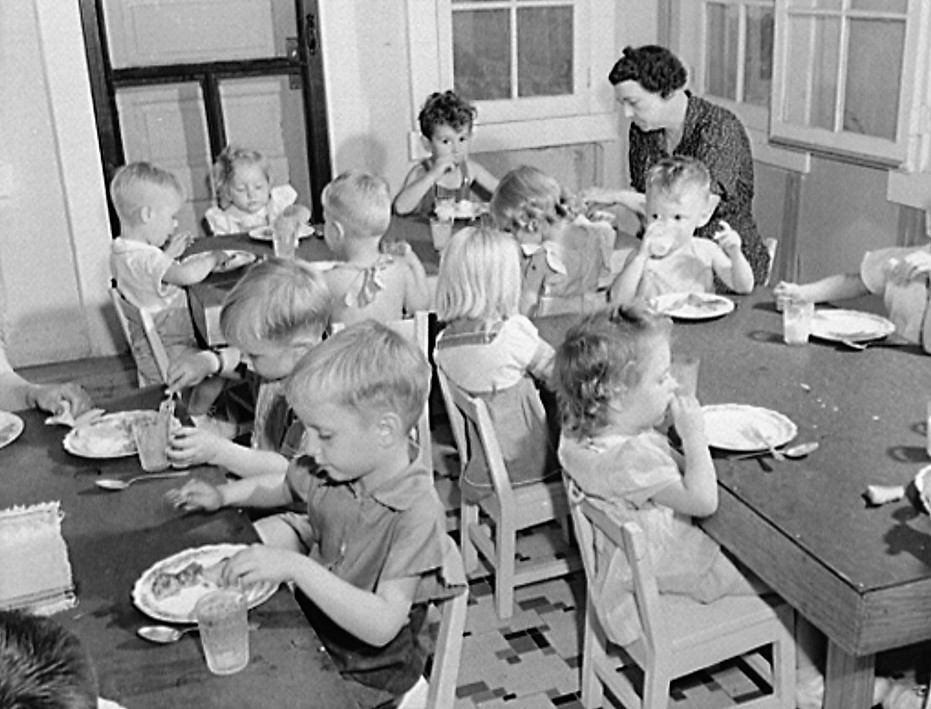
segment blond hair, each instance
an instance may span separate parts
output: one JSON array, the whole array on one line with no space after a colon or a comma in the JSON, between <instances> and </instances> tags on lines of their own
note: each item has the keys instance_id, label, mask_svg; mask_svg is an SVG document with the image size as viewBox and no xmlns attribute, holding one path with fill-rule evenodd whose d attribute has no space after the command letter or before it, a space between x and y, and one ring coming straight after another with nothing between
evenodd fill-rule
<instances>
[{"instance_id":1,"label":"blond hair","mask_svg":"<svg viewBox=\"0 0 931 709\"><path fill-rule=\"evenodd\" d=\"M442 321L448 322L459 319L474 319L490 323L506 319L518 312L521 287L521 277L519 247L514 237L486 226L466 227L453 235L441 259L435 299L437 316Z\"/></svg>"},{"instance_id":2,"label":"blond hair","mask_svg":"<svg viewBox=\"0 0 931 709\"><path fill-rule=\"evenodd\" d=\"M245 350L254 350L256 345L263 342L270 342L279 345L289 345L297 340L319 342L329 323L332 297L321 273L304 262L277 258L269 258L250 267L225 298L220 315L221 330L228 341Z\"/></svg>"},{"instance_id":3,"label":"blond hair","mask_svg":"<svg viewBox=\"0 0 931 709\"><path fill-rule=\"evenodd\" d=\"M148 162L133 162L119 168L110 183L110 194L113 204L121 223L128 225L136 225L141 223L141 209L152 205L153 189L172 189L179 197L184 198L184 190L178 178L172 173Z\"/></svg>"},{"instance_id":4,"label":"blond hair","mask_svg":"<svg viewBox=\"0 0 931 709\"><path fill-rule=\"evenodd\" d=\"M680 195L684 192L691 190L698 190L707 195L711 193L711 178L710 173L703 162L691 156L677 156L661 159L647 170L645 177L645 191L647 195L653 194Z\"/></svg>"},{"instance_id":5,"label":"blond hair","mask_svg":"<svg viewBox=\"0 0 931 709\"><path fill-rule=\"evenodd\" d=\"M341 330L314 348L301 360L287 385L286 397L291 407L298 411L302 401L323 400L351 409L370 422L383 413L395 413L401 421L406 432L412 428L424 409L430 385L431 369L423 353L409 340L385 325L372 320L364 320Z\"/></svg>"},{"instance_id":6,"label":"blond hair","mask_svg":"<svg viewBox=\"0 0 931 709\"><path fill-rule=\"evenodd\" d=\"M383 178L358 170L352 170L340 174L325 187L322 193L322 204L332 218L340 223L349 232L348 236L365 238L380 237L387 231L391 217L391 198L389 186Z\"/></svg>"},{"instance_id":7,"label":"blond hair","mask_svg":"<svg viewBox=\"0 0 931 709\"><path fill-rule=\"evenodd\" d=\"M237 146L229 145L218 155L213 165L210 176L212 191L218 206L222 209L226 209L232 202L231 190L235 175L236 169L239 165L256 165L261 169L270 183L271 175L269 163L266 157L260 151L242 148Z\"/></svg>"},{"instance_id":8,"label":"blond hair","mask_svg":"<svg viewBox=\"0 0 931 709\"><path fill-rule=\"evenodd\" d=\"M527 165L523 165L510 171L501 180L491 199L490 208L493 217L498 227L505 231L516 233L523 231L532 232L538 231L545 225L551 225L566 219L574 218L579 212L578 200L569 192L563 188L557 180L538 169Z\"/></svg>"}]
</instances>

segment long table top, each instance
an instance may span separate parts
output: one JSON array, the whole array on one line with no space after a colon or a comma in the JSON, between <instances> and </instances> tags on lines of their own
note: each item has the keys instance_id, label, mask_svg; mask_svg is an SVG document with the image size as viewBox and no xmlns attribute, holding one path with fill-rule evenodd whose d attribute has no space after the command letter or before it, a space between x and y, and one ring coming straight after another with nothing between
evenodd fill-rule
<instances>
[{"instance_id":1,"label":"long table top","mask_svg":"<svg viewBox=\"0 0 931 709\"><path fill-rule=\"evenodd\" d=\"M220 678L208 672L197 635L187 635L173 645L154 645L136 637L135 630L145 624L160 624L136 609L131 600L132 583L152 564L183 549L217 543L253 543L258 541L251 523L242 511L226 510L212 514L181 515L162 500L165 492L185 479L147 480L120 492L105 492L92 483L96 477L127 477L142 473L136 457L102 460L81 459L62 449L63 428L44 425L44 415L35 411L19 412L26 425L22 437L0 451L0 508L59 500L65 515L62 524L79 600L78 606L52 616L75 633L92 655L99 675L101 695L133 709L155 709L170 706L212 707L232 709L262 706L289 707L323 706L341 709L358 709L345 684L287 589L279 589L270 600L249 612L250 622L259 626L250 635L250 663L244 671ZM154 408L161 393L151 390L108 405L108 410ZM217 468L193 468L192 475L219 482L223 475Z\"/></svg>"},{"instance_id":2,"label":"long table top","mask_svg":"<svg viewBox=\"0 0 931 709\"><path fill-rule=\"evenodd\" d=\"M718 320L676 323L673 333L673 349L701 356L699 398L702 404L739 403L767 407L789 416L798 426L797 442L819 440L820 448L806 459L793 461L732 460L733 455L715 451L721 501L717 512L700 524L830 638L827 707L869 707L874 653L931 638L931 520L910 498L880 507L868 507L863 496L868 484L903 485L909 483L923 466L931 463L925 447L926 404L931 395L931 361L917 345L881 343L859 352L834 343L812 340L807 346L791 347L782 342L782 319L766 293L734 298L738 309ZM542 336L558 344L573 317L537 320Z\"/></svg>"}]
</instances>

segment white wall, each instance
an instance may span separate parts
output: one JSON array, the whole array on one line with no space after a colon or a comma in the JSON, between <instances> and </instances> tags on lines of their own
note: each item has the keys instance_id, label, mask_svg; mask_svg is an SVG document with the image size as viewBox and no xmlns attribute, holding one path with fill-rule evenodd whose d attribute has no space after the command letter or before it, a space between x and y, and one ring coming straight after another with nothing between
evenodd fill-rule
<instances>
[{"instance_id":1,"label":"white wall","mask_svg":"<svg viewBox=\"0 0 931 709\"><path fill-rule=\"evenodd\" d=\"M14 366L75 358L114 351L114 343L101 311L106 295L109 236L103 190L76 2L62 3L57 0L5 0L0 7L0 151L0 173L10 178L0 181L0 281L5 285L8 351Z\"/></svg>"}]
</instances>

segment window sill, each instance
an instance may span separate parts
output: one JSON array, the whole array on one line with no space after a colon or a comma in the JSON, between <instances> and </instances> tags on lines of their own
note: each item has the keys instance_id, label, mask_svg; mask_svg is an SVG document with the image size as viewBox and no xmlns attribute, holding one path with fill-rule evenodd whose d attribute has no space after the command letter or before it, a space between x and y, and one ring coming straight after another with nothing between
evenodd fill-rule
<instances>
[{"instance_id":1,"label":"window sill","mask_svg":"<svg viewBox=\"0 0 931 709\"><path fill-rule=\"evenodd\" d=\"M471 149L474 153L507 151L578 144L611 142L619 140L619 125L617 113L606 113L562 118L476 125ZM413 131L408 134L410 160L415 161L426 158L428 154L423 145L419 132Z\"/></svg>"},{"instance_id":2,"label":"window sill","mask_svg":"<svg viewBox=\"0 0 931 709\"><path fill-rule=\"evenodd\" d=\"M902 171L894 170L889 172L887 183L887 198L890 202L922 210L929 209L931 205L931 172L906 173Z\"/></svg>"}]
</instances>

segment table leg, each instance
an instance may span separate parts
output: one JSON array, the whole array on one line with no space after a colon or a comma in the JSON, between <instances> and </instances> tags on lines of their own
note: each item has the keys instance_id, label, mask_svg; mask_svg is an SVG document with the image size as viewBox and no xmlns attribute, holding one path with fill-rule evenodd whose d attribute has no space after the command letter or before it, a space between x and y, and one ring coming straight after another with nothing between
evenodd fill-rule
<instances>
[{"instance_id":1,"label":"table leg","mask_svg":"<svg viewBox=\"0 0 931 709\"><path fill-rule=\"evenodd\" d=\"M834 642L829 640L827 651L824 709L869 709L872 705L872 700L874 681L875 655L855 656L849 654Z\"/></svg>"}]
</instances>

